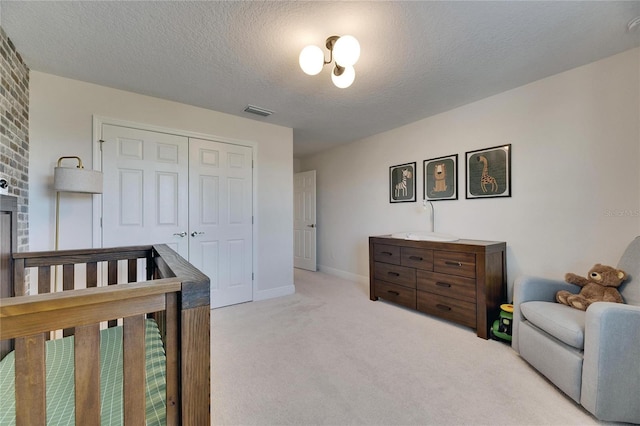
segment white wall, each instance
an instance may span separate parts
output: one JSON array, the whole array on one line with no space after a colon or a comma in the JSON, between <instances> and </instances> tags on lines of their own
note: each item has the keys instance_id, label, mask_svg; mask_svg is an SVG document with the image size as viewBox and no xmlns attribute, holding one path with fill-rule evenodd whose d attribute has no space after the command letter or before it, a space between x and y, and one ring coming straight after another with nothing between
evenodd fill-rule
<instances>
[{"instance_id":1,"label":"white wall","mask_svg":"<svg viewBox=\"0 0 640 426\"><path fill-rule=\"evenodd\" d=\"M52 189L53 169L59 157L65 155L79 155L87 168L92 168L92 116L96 115L167 128L183 130L231 139L250 141L257 144L257 172L256 241L258 257L255 262L256 284L254 300L293 293L293 250L292 246L293 210L293 192L292 129L195 107L32 71L30 75L30 160L29 177L30 251L52 250L54 246L55 197ZM60 233L60 249L92 247L92 211L91 196L76 194L62 194Z\"/></svg>"},{"instance_id":2,"label":"white wall","mask_svg":"<svg viewBox=\"0 0 640 426\"><path fill-rule=\"evenodd\" d=\"M633 237L640 234L640 183L639 80L640 50L636 49L380 134L300 160L302 171L317 169L318 215L318 261L321 270L356 275L365 281L368 274L368 236L403 231L428 229L428 216L419 203L389 204L388 181L389 166L416 161L418 170L417 195L421 198L423 174L421 170L423 160L458 153L459 200L434 202L436 231L454 234L463 238L506 241L508 248L508 277L510 289L514 279L525 272L560 279L569 271L584 275L595 262L614 264ZM465 152L508 143L512 144L512 198L465 199Z\"/></svg>"}]
</instances>

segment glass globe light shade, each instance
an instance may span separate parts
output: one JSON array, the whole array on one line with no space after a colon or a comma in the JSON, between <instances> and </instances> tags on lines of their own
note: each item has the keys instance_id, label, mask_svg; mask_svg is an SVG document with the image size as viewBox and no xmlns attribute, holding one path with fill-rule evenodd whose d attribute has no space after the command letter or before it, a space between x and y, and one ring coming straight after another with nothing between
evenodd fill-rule
<instances>
[{"instance_id":1,"label":"glass globe light shade","mask_svg":"<svg viewBox=\"0 0 640 426\"><path fill-rule=\"evenodd\" d=\"M321 72L324 65L324 53L320 47L312 45L308 45L301 52L299 56L299 63L301 68L306 74L311 75L316 75Z\"/></svg>"},{"instance_id":2,"label":"glass globe light shade","mask_svg":"<svg viewBox=\"0 0 640 426\"><path fill-rule=\"evenodd\" d=\"M355 69L351 66L345 66L343 73L339 76L335 74L335 70L331 73L331 77L333 82L336 87L341 88L346 88L350 86L354 82L355 76Z\"/></svg>"},{"instance_id":3,"label":"glass globe light shade","mask_svg":"<svg viewBox=\"0 0 640 426\"><path fill-rule=\"evenodd\" d=\"M333 49L333 57L336 63L342 66L353 66L358 61L360 54L360 45L356 38L350 35L346 35L339 38L335 43Z\"/></svg>"}]
</instances>

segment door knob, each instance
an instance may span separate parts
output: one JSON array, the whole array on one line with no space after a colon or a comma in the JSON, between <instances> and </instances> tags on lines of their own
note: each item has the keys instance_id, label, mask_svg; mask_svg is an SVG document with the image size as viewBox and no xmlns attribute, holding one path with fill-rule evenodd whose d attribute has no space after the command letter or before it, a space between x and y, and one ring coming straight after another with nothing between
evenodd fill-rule
<instances>
[{"instance_id":1,"label":"door knob","mask_svg":"<svg viewBox=\"0 0 640 426\"><path fill-rule=\"evenodd\" d=\"M192 237L196 237L194 236L205 234L205 232L200 232L194 231L190 234Z\"/></svg>"},{"instance_id":2,"label":"door knob","mask_svg":"<svg viewBox=\"0 0 640 426\"><path fill-rule=\"evenodd\" d=\"M184 231L179 233L175 233L173 234L174 236L185 237L187 234L187 232Z\"/></svg>"},{"instance_id":3,"label":"door knob","mask_svg":"<svg viewBox=\"0 0 640 426\"><path fill-rule=\"evenodd\" d=\"M311 225L307 225L307 227L314 228L315 228L315 224L309 224Z\"/></svg>"}]
</instances>

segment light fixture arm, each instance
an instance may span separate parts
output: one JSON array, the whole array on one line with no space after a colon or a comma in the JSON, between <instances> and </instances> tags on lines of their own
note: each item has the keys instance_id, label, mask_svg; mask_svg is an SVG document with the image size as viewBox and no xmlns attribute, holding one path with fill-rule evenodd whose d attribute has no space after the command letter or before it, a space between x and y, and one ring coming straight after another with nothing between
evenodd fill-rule
<instances>
[{"instance_id":1,"label":"light fixture arm","mask_svg":"<svg viewBox=\"0 0 640 426\"><path fill-rule=\"evenodd\" d=\"M333 36L327 37L325 45L327 49L328 49L330 53L330 57L329 61L324 61L325 65L329 64L334 61L333 60L333 48L336 42L339 38L339 36Z\"/></svg>"},{"instance_id":2,"label":"light fixture arm","mask_svg":"<svg viewBox=\"0 0 640 426\"><path fill-rule=\"evenodd\" d=\"M327 49L328 49L330 53L330 57L329 61L324 62L325 65L329 64L333 62L333 49L336 42L340 37L335 35L327 38L325 45ZM335 67L332 71L334 75L339 76L343 74L345 67L340 66L339 64L335 63Z\"/></svg>"}]
</instances>

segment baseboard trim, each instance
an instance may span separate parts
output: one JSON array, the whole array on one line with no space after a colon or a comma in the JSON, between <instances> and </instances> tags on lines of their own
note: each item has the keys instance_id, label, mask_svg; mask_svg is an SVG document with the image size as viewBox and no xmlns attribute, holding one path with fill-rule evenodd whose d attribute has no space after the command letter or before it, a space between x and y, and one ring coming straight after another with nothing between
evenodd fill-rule
<instances>
[{"instance_id":1,"label":"baseboard trim","mask_svg":"<svg viewBox=\"0 0 640 426\"><path fill-rule=\"evenodd\" d=\"M287 285L289 286L284 286L266 290L256 291L253 297L253 301L257 301L270 299L285 296L291 295L295 293L295 285Z\"/></svg>"},{"instance_id":2,"label":"baseboard trim","mask_svg":"<svg viewBox=\"0 0 640 426\"><path fill-rule=\"evenodd\" d=\"M337 269L322 265L318 265L318 270L325 273L344 279L362 284L369 285L369 277L351 273Z\"/></svg>"}]
</instances>

